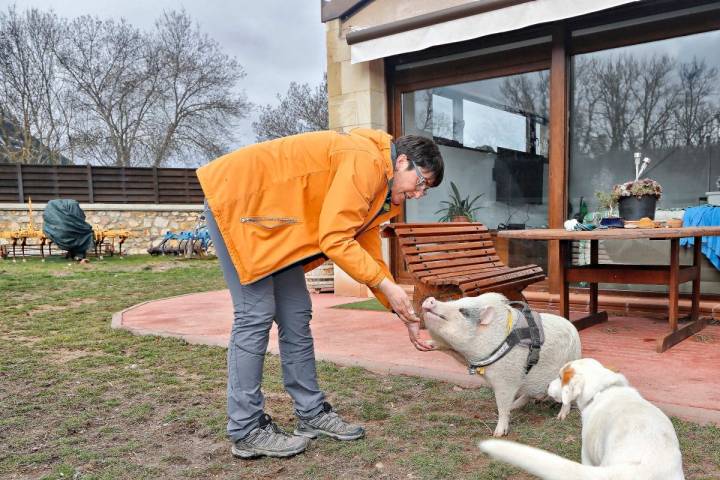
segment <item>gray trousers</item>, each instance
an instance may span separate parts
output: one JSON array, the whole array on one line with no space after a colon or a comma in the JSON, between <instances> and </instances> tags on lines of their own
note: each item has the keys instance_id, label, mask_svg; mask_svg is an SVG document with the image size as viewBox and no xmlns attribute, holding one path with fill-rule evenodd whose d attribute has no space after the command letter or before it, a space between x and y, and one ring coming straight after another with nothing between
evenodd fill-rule
<instances>
[{"instance_id":1,"label":"gray trousers","mask_svg":"<svg viewBox=\"0 0 720 480\"><path fill-rule=\"evenodd\" d=\"M322 411L324 395L320 390L317 379L313 341L309 323L312 315L312 306L301 264L292 266L248 285L242 285L211 212L206 206L205 213L207 226L226 282L232 297L234 318L227 354L228 382L227 386L228 434L233 441L242 438L257 426L264 409L264 398L261 388L264 358L269 340L269 332L274 319L278 326L279 344L284 386L293 399L296 415L303 418L313 417Z\"/></svg>"}]
</instances>

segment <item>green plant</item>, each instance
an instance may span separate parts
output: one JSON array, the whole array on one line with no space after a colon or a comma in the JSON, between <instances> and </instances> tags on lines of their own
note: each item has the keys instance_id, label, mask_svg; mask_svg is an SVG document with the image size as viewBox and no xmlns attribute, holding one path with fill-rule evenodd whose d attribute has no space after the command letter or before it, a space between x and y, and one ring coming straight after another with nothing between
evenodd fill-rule
<instances>
[{"instance_id":1,"label":"green plant","mask_svg":"<svg viewBox=\"0 0 720 480\"><path fill-rule=\"evenodd\" d=\"M481 193L471 200L468 194L464 199L461 195L456 185L451 180L450 185L451 185L450 200L440 202L444 207L436 211L435 214L442 214L442 217L438 221L445 222L451 221L454 217L462 216L467 217L470 221L474 221L474 213L482 207L478 206L474 206L477 200L485 194Z\"/></svg>"},{"instance_id":2,"label":"green plant","mask_svg":"<svg viewBox=\"0 0 720 480\"><path fill-rule=\"evenodd\" d=\"M606 212L609 217L612 213L617 205L617 198L615 198L612 192L600 191L596 191L595 195L598 201L598 209L601 211Z\"/></svg>"}]
</instances>

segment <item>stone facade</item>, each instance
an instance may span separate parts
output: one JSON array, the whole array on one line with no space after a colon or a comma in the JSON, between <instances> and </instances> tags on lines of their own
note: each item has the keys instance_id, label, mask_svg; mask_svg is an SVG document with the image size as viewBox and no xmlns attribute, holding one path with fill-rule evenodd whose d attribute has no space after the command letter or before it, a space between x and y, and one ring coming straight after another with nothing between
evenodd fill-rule
<instances>
[{"instance_id":1,"label":"stone facade","mask_svg":"<svg viewBox=\"0 0 720 480\"><path fill-rule=\"evenodd\" d=\"M326 23L326 35L328 75L329 125L330 129L346 131L359 127L387 130L387 109L385 76L383 60L365 62L353 65L350 61L350 48L345 39L346 28L338 19Z\"/></svg>"},{"instance_id":2,"label":"stone facade","mask_svg":"<svg viewBox=\"0 0 720 480\"><path fill-rule=\"evenodd\" d=\"M360 127L378 129L387 131L387 113L386 86L383 60L372 61L353 65L350 61L350 48L345 39L347 27L339 19L326 22L326 36L328 76L329 126L332 130L345 131ZM367 287L355 281L335 265L334 278L335 294L342 295L364 297L371 295ZM383 250L387 250L386 244Z\"/></svg>"},{"instance_id":3,"label":"stone facade","mask_svg":"<svg viewBox=\"0 0 720 480\"><path fill-rule=\"evenodd\" d=\"M81 204L88 223L106 230L114 229L131 230L132 236L123 243L123 251L132 254L145 254L150 246L161 238L169 230L177 232L184 230L191 230L195 228L199 216L203 209L203 205L168 205L146 204ZM0 204L0 231L15 230L27 227L29 222L28 209L26 204ZM33 205L33 224L35 228L41 229L43 224L42 215L46 204Z\"/></svg>"}]
</instances>

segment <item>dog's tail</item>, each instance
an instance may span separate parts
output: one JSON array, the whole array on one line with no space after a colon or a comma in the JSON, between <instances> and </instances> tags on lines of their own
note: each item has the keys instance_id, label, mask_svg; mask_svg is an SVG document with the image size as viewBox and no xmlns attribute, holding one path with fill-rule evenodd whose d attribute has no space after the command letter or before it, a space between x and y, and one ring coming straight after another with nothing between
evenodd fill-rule
<instances>
[{"instance_id":1,"label":"dog's tail","mask_svg":"<svg viewBox=\"0 0 720 480\"><path fill-rule=\"evenodd\" d=\"M605 480L622 478L616 475L620 472L611 467L597 467L582 465L549 452L510 441L500 440L487 440L479 443L479 449L493 458L518 467L544 480Z\"/></svg>"}]
</instances>

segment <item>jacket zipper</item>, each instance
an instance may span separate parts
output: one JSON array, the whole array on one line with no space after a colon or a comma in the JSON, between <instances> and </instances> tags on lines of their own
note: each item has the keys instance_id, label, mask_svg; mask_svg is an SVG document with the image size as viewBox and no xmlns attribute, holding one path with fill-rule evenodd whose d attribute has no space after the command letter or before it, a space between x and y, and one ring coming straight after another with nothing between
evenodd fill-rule
<instances>
[{"instance_id":1,"label":"jacket zipper","mask_svg":"<svg viewBox=\"0 0 720 480\"><path fill-rule=\"evenodd\" d=\"M286 217L276 217L261 216L257 217L241 217L240 220L241 223L252 223L264 228L268 229L272 229L283 226L296 224L300 222L296 218ZM274 225L269 225L266 223L277 223Z\"/></svg>"}]
</instances>

